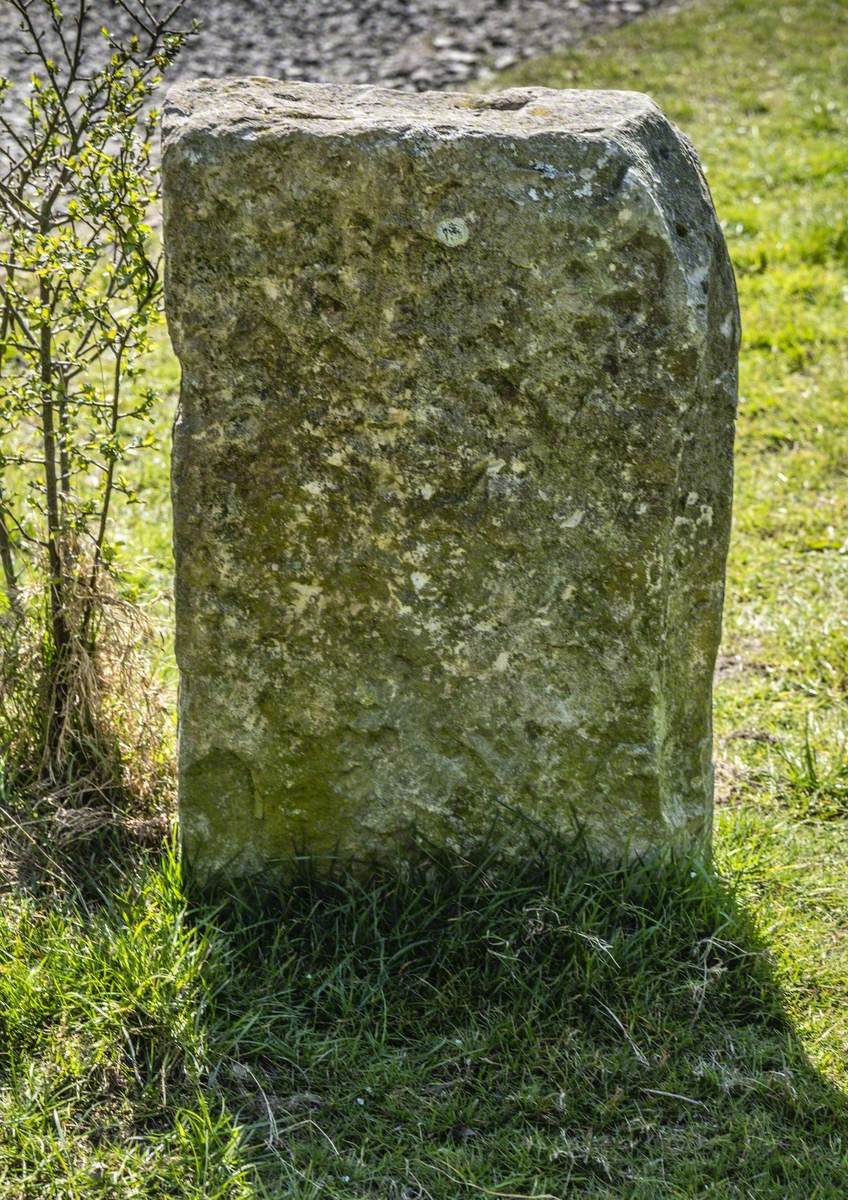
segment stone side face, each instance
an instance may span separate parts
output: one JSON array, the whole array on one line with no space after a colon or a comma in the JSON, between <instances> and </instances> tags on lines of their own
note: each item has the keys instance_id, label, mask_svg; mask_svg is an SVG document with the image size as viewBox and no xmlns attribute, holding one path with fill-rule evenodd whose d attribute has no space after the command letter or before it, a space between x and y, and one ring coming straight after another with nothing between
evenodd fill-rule
<instances>
[{"instance_id":1,"label":"stone side face","mask_svg":"<svg viewBox=\"0 0 848 1200\"><path fill-rule=\"evenodd\" d=\"M615 856L706 843L712 814L711 679L719 635L731 498L738 322L733 276L707 189L690 146L645 96L525 89L485 97L426 95L249 80L188 85L169 94L163 162L168 320L183 374L173 465L180 712L180 810L187 853L202 873L261 870L299 850L367 857L400 850L412 826L444 842L486 830L499 813L515 808L568 831L580 826L597 851Z\"/></svg>"}]
</instances>

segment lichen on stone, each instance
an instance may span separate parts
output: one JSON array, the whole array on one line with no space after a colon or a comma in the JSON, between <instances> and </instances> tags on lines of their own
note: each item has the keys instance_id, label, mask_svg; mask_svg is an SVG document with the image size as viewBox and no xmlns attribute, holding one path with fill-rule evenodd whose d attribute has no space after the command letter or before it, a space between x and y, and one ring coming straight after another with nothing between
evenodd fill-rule
<instances>
[{"instance_id":1,"label":"lichen on stone","mask_svg":"<svg viewBox=\"0 0 848 1200\"><path fill-rule=\"evenodd\" d=\"M201 872L259 870L300 850L368 857L402 845L411 827L453 842L487 829L498 812L520 811L568 832L579 826L595 849L614 856L706 843L711 814L711 676L719 634L730 510L739 315L727 252L694 151L646 97L633 93L517 89L489 99L252 80L195 83L173 90L166 112L164 175L167 312L183 375L173 465L180 714L180 805L186 851Z\"/></svg>"}]
</instances>

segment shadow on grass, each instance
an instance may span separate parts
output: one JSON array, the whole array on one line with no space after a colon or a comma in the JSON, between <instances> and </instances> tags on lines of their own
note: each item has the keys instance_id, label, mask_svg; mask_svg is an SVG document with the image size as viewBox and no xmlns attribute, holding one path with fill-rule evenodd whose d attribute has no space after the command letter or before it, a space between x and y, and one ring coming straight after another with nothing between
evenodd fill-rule
<instances>
[{"instance_id":1,"label":"shadow on grass","mask_svg":"<svg viewBox=\"0 0 848 1200\"><path fill-rule=\"evenodd\" d=\"M176 856L148 860L121 894L104 881L95 908L89 898L27 899L3 954L0 1061L7 1082L0 1166L26 1196L96 1195L125 1196L318 1198L601 1197L640 1200L703 1196L837 1200L848 1193L844 1099L812 1066L786 1017L767 955L728 881L689 861L602 869L548 837L517 861L487 847L463 856L426 854L418 864L353 879L342 871L318 876L306 862L287 883L187 901Z\"/></svg>"},{"instance_id":2,"label":"shadow on grass","mask_svg":"<svg viewBox=\"0 0 848 1200\"><path fill-rule=\"evenodd\" d=\"M485 848L465 857L441 855L413 868L378 871L365 880L302 874L277 890L248 887L217 910L207 979L218 1060L206 1083L237 1116L270 1195L351 1197L584 1196L659 1198L672 1196L839 1197L848 1194L844 1098L813 1068L788 1022L767 955L729 882L691 861L602 869L550 836L518 862Z\"/></svg>"}]
</instances>

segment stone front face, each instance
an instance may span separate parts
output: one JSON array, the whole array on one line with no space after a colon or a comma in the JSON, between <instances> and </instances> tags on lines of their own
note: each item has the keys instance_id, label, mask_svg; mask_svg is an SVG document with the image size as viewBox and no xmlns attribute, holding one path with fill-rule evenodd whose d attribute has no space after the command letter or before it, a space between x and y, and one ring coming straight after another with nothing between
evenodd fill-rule
<instances>
[{"instance_id":1,"label":"stone front face","mask_svg":"<svg viewBox=\"0 0 848 1200\"><path fill-rule=\"evenodd\" d=\"M706 187L691 148L646 97L637 94L523 89L487 96L418 94L253 80L194 84L171 91L166 117L164 172L168 318L183 373L173 466L180 699L180 807L186 851L201 873L254 871L300 851L368 857L400 850L413 827L442 842L461 841L516 809L567 832L580 827L596 850L617 856L670 845L699 846L708 838L712 798L711 679L719 632L730 512L738 321L732 273Z\"/></svg>"}]
</instances>

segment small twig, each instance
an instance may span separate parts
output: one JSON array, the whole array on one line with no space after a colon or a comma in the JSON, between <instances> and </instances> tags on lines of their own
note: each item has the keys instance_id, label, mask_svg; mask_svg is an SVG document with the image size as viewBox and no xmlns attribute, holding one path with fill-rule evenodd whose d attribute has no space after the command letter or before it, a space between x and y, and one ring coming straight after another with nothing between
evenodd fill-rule
<instances>
[{"instance_id":1,"label":"small twig","mask_svg":"<svg viewBox=\"0 0 848 1200\"><path fill-rule=\"evenodd\" d=\"M692 1105L703 1107L707 1107L704 1103L696 1099L684 1096L684 1095L660 1089L648 1088L644 1087L640 1090L644 1093L676 1099Z\"/></svg>"},{"instance_id":2,"label":"small twig","mask_svg":"<svg viewBox=\"0 0 848 1200\"><path fill-rule=\"evenodd\" d=\"M498 1198L498 1200L562 1200L562 1198L548 1193L513 1193L485 1187L463 1179L459 1176L454 1175L447 1170L431 1162L431 1167L449 1179L452 1183L478 1191L486 1195Z\"/></svg>"},{"instance_id":3,"label":"small twig","mask_svg":"<svg viewBox=\"0 0 848 1200\"><path fill-rule=\"evenodd\" d=\"M639 1048L621 1021L611 1009L607 1007L604 1003L599 1001L600 1006L611 1018L619 1028L642 1066L649 1066L649 1060Z\"/></svg>"}]
</instances>

